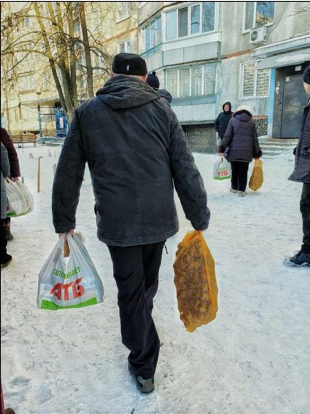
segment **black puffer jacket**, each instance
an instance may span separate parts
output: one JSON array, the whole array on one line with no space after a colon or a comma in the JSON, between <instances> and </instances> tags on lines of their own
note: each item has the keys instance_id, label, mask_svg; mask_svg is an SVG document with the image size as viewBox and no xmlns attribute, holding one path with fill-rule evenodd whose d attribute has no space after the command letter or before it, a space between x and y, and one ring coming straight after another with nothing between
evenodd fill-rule
<instances>
[{"instance_id":1,"label":"black puffer jacket","mask_svg":"<svg viewBox=\"0 0 310 414\"><path fill-rule=\"evenodd\" d=\"M172 101L172 97L171 95L168 91L164 89L160 89L159 91L158 89L158 93L160 97L164 99L165 99L170 105Z\"/></svg>"},{"instance_id":2,"label":"black puffer jacket","mask_svg":"<svg viewBox=\"0 0 310 414\"><path fill-rule=\"evenodd\" d=\"M289 178L289 180L299 182L306 183L310 184L310 97L308 103L308 104L304 111L301 130L300 138L296 149L295 158L295 168L293 173Z\"/></svg>"},{"instance_id":3,"label":"black puffer jacket","mask_svg":"<svg viewBox=\"0 0 310 414\"><path fill-rule=\"evenodd\" d=\"M226 102L222 107L223 108L223 112L219 114L214 124L214 126L221 139L223 138L227 129L228 124L233 114L231 110L231 104L230 102ZM225 112L224 109L225 105L229 105L229 111Z\"/></svg>"},{"instance_id":4,"label":"black puffer jacket","mask_svg":"<svg viewBox=\"0 0 310 414\"><path fill-rule=\"evenodd\" d=\"M262 156L262 152L259 146L255 124L252 118L252 114L245 110L235 112L229 123L224 137L221 142L219 149L219 152L228 152L227 158L229 162L238 161L251 162L253 158L258 158Z\"/></svg>"},{"instance_id":5,"label":"black puffer jacket","mask_svg":"<svg viewBox=\"0 0 310 414\"><path fill-rule=\"evenodd\" d=\"M175 115L171 109L149 85L135 78L120 75L109 80L104 87L97 92L97 96L81 105L77 110L66 140L58 164L53 189L53 215L54 225L57 233L67 232L75 227L75 218L86 161L89 166L96 203L98 234L99 239L109 245L124 246L153 243L165 240L178 232L178 222L174 198L174 184L186 215L195 229L202 230L208 227L210 214L207 204L207 197L202 178L197 168L181 127Z\"/></svg>"}]
</instances>

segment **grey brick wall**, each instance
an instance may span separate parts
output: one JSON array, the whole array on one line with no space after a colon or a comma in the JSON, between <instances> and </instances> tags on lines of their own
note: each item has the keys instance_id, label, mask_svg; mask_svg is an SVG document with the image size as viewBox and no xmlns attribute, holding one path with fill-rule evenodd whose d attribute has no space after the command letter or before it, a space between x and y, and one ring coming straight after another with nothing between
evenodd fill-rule
<instances>
[{"instance_id":1,"label":"grey brick wall","mask_svg":"<svg viewBox=\"0 0 310 414\"><path fill-rule=\"evenodd\" d=\"M254 119L254 120L256 127L258 136L262 136L267 135L268 122L268 118L264 118L266 119Z\"/></svg>"},{"instance_id":2,"label":"grey brick wall","mask_svg":"<svg viewBox=\"0 0 310 414\"><path fill-rule=\"evenodd\" d=\"M193 152L208 153L216 153L218 144L216 138L216 133L214 129L213 125L209 125L205 124L206 125L182 125L185 135L190 147Z\"/></svg>"}]
</instances>

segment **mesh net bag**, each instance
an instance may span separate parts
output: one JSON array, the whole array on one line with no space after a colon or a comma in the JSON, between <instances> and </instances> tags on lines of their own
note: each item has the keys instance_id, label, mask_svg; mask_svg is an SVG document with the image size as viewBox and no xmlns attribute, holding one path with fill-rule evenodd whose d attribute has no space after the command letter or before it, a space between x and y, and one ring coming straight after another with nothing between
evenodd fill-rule
<instances>
[{"instance_id":1,"label":"mesh net bag","mask_svg":"<svg viewBox=\"0 0 310 414\"><path fill-rule=\"evenodd\" d=\"M218 308L217 301L217 295L218 291L215 274L215 264L210 251L200 231L194 231L186 234L183 240L178 246L174 267L175 277L174 281L176 286L178 306L180 317L188 332L194 332L196 328L209 323L215 319Z\"/></svg>"},{"instance_id":2,"label":"mesh net bag","mask_svg":"<svg viewBox=\"0 0 310 414\"><path fill-rule=\"evenodd\" d=\"M263 181L263 176L262 161L258 159L256 159L255 162L250 180L249 185L250 189L254 190L252 191L257 191L262 186L264 179Z\"/></svg>"}]
</instances>

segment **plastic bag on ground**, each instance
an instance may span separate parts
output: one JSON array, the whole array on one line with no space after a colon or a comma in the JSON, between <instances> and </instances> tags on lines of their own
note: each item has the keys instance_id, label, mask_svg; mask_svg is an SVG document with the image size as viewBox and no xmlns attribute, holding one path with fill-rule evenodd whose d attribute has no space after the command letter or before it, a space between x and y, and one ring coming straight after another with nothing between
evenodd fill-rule
<instances>
[{"instance_id":1,"label":"plastic bag on ground","mask_svg":"<svg viewBox=\"0 0 310 414\"><path fill-rule=\"evenodd\" d=\"M30 205L17 183L9 179L5 179L6 194L8 201L8 206L9 208L7 214L8 217L14 217L26 214L30 207Z\"/></svg>"},{"instance_id":2,"label":"plastic bag on ground","mask_svg":"<svg viewBox=\"0 0 310 414\"><path fill-rule=\"evenodd\" d=\"M263 177L262 161L260 159L256 159L255 162L252 173L249 183L249 188L253 190L253 191L257 191L262 185L264 180Z\"/></svg>"},{"instance_id":3,"label":"plastic bag on ground","mask_svg":"<svg viewBox=\"0 0 310 414\"><path fill-rule=\"evenodd\" d=\"M218 292L215 274L215 264L210 251L200 231L194 231L186 234L182 241L178 246L174 267L175 277L174 281L176 286L178 305L181 318L188 332L193 332L196 328L209 323L215 319L218 308L217 299Z\"/></svg>"},{"instance_id":4,"label":"plastic bag on ground","mask_svg":"<svg viewBox=\"0 0 310 414\"><path fill-rule=\"evenodd\" d=\"M29 208L27 212L28 213L32 212L34 209L34 198L28 187L21 181L17 181L16 183L22 192L29 206Z\"/></svg>"},{"instance_id":5,"label":"plastic bag on ground","mask_svg":"<svg viewBox=\"0 0 310 414\"><path fill-rule=\"evenodd\" d=\"M70 257L67 265L64 256L64 249L65 237L60 238L52 252L45 263L39 275L37 304L40 309L53 310L79 308L101 303L103 300L104 289L101 280L89 255L83 243L79 237L68 234L67 237L70 250Z\"/></svg>"},{"instance_id":6,"label":"plastic bag on ground","mask_svg":"<svg viewBox=\"0 0 310 414\"><path fill-rule=\"evenodd\" d=\"M226 159L225 157L220 157L215 161L213 169L213 176L215 180L221 180L230 179L231 177L231 168L230 164Z\"/></svg>"}]
</instances>

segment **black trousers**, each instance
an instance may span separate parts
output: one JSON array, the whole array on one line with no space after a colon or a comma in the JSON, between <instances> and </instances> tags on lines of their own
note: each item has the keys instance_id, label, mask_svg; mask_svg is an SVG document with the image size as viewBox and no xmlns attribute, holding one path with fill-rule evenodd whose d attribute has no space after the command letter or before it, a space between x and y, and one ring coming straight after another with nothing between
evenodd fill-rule
<instances>
[{"instance_id":1,"label":"black trousers","mask_svg":"<svg viewBox=\"0 0 310 414\"><path fill-rule=\"evenodd\" d=\"M131 364L136 375L140 375L143 379L148 379L154 376L158 359L160 344L159 338L152 318L153 300L156 294L158 287L158 276L161 263L163 249L165 241L158 243L126 247L120 247L108 246L113 263L114 277L116 281L118 289L118 301L121 325L122 342L130 351L128 359Z\"/></svg>"},{"instance_id":2,"label":"black trousers","mask_svg":"<svg viewBox=\"0 0 310 414\"><path fill-rule=\"evenodd\" d=\"M248 162L243 162L233 161L235 162L231 162L232 174L231 183L231 187L232 189L244 192L246 188L247 184L247 176L248 172L249 164Z\"/></svg>"},{"instance_id":3,"label":"black trousers","mask_svg":"<svg viewBox=\"0 0 310 414\"><path fill-rule=\"evenodd\" d=\"M6 219L1 219L0 238L0 254L1 264L3 263L7 253L7 249L6 248L7 246L6 231L5 225Z\"/></svg>"},{"instance_id":4,"label":"black trousers","mask_svg":"<svg viewBox=\"0 0 310 414\"><path fill-rule=\"evenodd\" d=\"M304 183L303 186L300 204L300 210L302 215L303 223L303 241L302 250L306 253L310 253L310 184L308 184Z\"/></svg>"}]
</instances>

